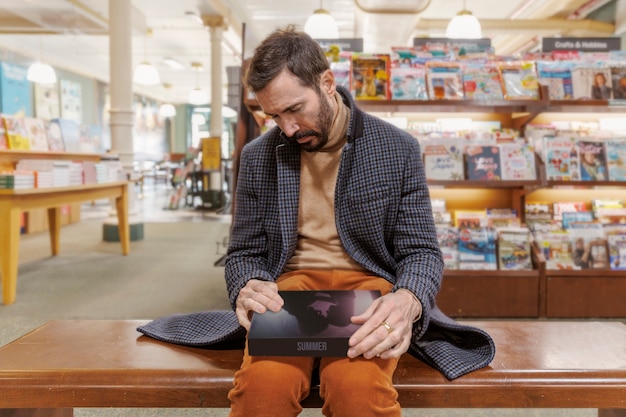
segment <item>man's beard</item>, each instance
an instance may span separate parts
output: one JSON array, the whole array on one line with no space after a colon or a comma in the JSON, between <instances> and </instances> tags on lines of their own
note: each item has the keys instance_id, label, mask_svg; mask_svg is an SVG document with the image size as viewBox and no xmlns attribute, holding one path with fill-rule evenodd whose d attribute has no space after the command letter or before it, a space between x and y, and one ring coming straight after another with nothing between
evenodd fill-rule
<instances>
[{"instance_id":1,"label":"man's beard","mask_svg":"<svg viewBox=\"0 0 626 417\"><path fill-rule=\"evenodd\" d=\"M330 104L321 94L317 94L320 99L320 109L316 124L320 130L319 132L314 130L309 130L297 133L287 139L291 141L296 141L301 138L309 136L315 136L320 140L316 143L309 142L300 145L303 150L307 152L315 152L321 149L328 143L331 126L332 126L333 116L332 108Z\"/></svg>"}]
</instances>

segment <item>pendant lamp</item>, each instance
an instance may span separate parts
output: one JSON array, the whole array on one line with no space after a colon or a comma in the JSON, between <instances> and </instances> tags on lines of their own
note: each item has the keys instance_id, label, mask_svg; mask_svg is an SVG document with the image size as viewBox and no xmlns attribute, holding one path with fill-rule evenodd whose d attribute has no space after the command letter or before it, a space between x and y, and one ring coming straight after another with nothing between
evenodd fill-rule
<instances>
[{"instance_id":1,"label":"pendant lamp","mask_svg":"<svg viewBox=\"0 0 626 417\"><path fill-rule=\"evenodd\" d=\"M470 11L466 9L464 0L463 5L463 10L459 11L455 17L448 24L446 32L446 37L460 39L478 39L482 37L482 32L480 23L476 17Z\"/></svg>"},{"instance_id":2,"label":"pendant lamp","mask_svg":"<svg viewBox=\"0 0 626 417\"><path fill-rule=\"evenodd\" d=\"M339 38L338 28L335 19L330 15L329 11L323 8L322 0L320 0L320 8L314 11L314 12L307 20L304 26L304 32L306 33L314 39L335 39Z\"/></svg>"},{"instance_id":3,"label":"pendant lamp","mask_svg":"<svg viewBox=\"0 0 626 417\"><path fill-rule=\"evenodd\" d=\"M157 69L146 60L146 48L147 37L152 34L152 30L148 29L146 36L144 38L144 61L137 66L134 71L133 78L133 82L142 85L155 85L160 84L160 77Z\"/></svg>"},{"instance_id":4,"label":"pendant lamp","mask_svg":"<svg viewBox=\"0 0 626 417\"><path fill-rule=\"evenodd\" d=\"M30 65L27 72L27 79L32 82L42 84L52 84L56 83L57 79L55 70L49 65L39 61ZM40 52L41 57L42 41L40 36L39 42Z\"/></svg>"},{"instance_id":5,"label":"pendant lamp","mask_svg":"<svg viewBox=\"0 0 626 417\"><path fill-rule=\"evenodd\" d=\"M203 105L208 103L209 99L208 94L204 90L199 87L198 73L203 70L202 64L198 62L193 62L192 67L196 73L196 86L189 94L188 98L188 102L193 105Z\"/></svg>"},{"instance_id":6,"label":"pendant lamp","mask_svg":"<svg viewBox=\"0 0 626 417\"><path fill-rule=\"evenodd\" d=\"M162 104L159 109L159 116L163 118L167 118L176 116L176 109L174 105L170 103L169 104L169 99L168 102ZM171 84L167 83L164 83L163 86L167 91L171 88Z\"/></svg>"}]
</instances>

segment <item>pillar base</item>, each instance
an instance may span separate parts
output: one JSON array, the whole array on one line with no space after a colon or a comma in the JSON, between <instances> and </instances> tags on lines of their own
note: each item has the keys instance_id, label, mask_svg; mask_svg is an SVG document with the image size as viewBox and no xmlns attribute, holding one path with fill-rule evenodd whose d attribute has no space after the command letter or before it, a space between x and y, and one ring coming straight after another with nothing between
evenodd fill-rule
<instances>
[{"instance_id":1,"label":"pillar base","mask_svg":"<svg viewBox=\"0 0 626 417\"><path fill-rule=\"evenodd\" d=\"M103 224L103 241L108 242L120 242L119 231L118 225L116 220L112 221L105 221ZM143 240L144 236L144 224L140 222L129 223L130 241L138 241Z\"/></svg>"}]
</instances>

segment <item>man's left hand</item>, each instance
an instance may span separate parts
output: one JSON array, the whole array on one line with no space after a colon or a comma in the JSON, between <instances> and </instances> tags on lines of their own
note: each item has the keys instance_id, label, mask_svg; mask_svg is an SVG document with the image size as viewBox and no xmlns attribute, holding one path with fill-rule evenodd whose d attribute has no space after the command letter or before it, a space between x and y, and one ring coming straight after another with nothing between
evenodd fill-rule
<instances>
[{"instance_id":1,"label":"man's left hand","mask_svg":"<svg viewBox=\"0 0 626 417\"><path fill-rule=\"evenodd\" d=\"M409 349L414 320L421 316L422 305L412 293L404 289L400 289L395 292L387 294L375 300L372 304L363 314L352 317L351 322L362 325L352 336L349 340L348 358L354 358L361 355L369 360L376 356L386 359L399 357Z\"/></svg>"}]
</instances>

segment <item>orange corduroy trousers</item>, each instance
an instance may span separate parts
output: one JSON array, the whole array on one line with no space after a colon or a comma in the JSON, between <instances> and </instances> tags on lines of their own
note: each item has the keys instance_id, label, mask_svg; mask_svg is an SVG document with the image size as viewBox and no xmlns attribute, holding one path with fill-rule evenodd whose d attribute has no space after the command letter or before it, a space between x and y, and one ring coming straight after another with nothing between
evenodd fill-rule
<instances>
[{"instance_id":1,"label":"orange corduroy trousers","mask_svg":"<svg viewBox=\"0 0 626 417\"><path fill-rule=\"evenodd\" d=\"M241 368L236 372L234 386L229 393L231 404L230 417L277 417L298 416L302 410L300 403L310 392L311 378L316 362L315 358L303 357L250 357L246 347ZM333 417L401 417L401 409L397 399L397 393L392 382L392 377L398 363L397 359L386 360L378 358L367 359L360 357L354 359L329 357L319 359L320 394L324 401L322 412L324 416ZM355 271L305 271L301 270L284 274L276 281L280 290L330 290L334 289L357 290L380 290L383 295L391 291L393 285L382 278Z\"/></svg>"}]
</instances>

